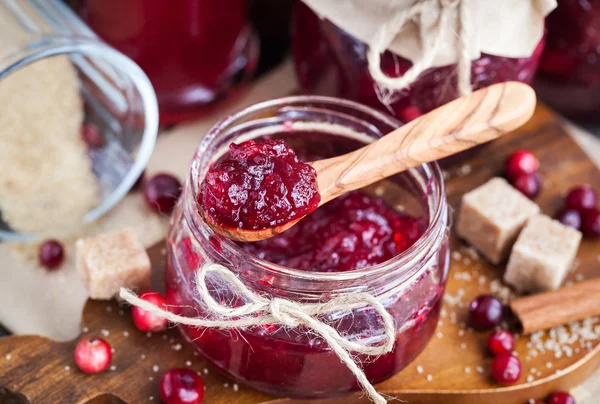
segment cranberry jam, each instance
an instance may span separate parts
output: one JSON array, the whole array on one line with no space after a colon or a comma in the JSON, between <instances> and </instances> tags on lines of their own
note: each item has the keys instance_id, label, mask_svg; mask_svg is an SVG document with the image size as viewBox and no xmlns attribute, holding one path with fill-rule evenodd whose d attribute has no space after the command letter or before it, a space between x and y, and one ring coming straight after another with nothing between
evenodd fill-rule
<instances>
[{"instance_id":1,"label":"cranberry jam","mask_svg":"<svg viewBox=\"0 0 600 404\"><path fill-rule=\"evenodd\" d=\"M304 3L297 1L294 10L292 40L293 51L299 83L307 92L335 96L357 101L392 114L403 122L407 122L459 97L457 86L457 65L451 65L431 68L423 72L410 87L394 94L390 99L389 105L382 104L378 95L376 85L368 70L367 55L368 46L326 19L321 19ZM533 79L543 48L542 40L529 58L510 58L486 54L482 54L480 58L471 63L471 81L473 90L508 81L521 81L529 84ZM401 77L412 66L412 62L388 51L381 55L381 69L388 77Z\"/></svg>"},{"instance_id":2,"label":"cranberry jam","mask_svg":"<svg viewBox=\"0 0 600 404\"><path fill-rule=\"evenodd\" d=\"M215 223L221 226L238 229L257 230L278 226L302 217L316 209L320 201L316 177L317 173L311 166L299 161L294 151L283 140L266 140L259 142L249 140L239 144L231 143L229 152L224 159L211 167L201 185L201 192L198 202Z\"/></svg>"},{"instance_id":3,"label":"cranberry jam","mask_svg":"<svg viewBox=\"0 0 600 404\"><path fill-rule=\"evenodd\" d=\"M290 97L255 105L220 122L203 138L192 163L191 172L173 216L167 242L166 298L172 310L180 315L218 319L218 315L209 311L196 290L195 275L198 268L209 260L223 265L237 275L247 288L268 298L283 298L302 303L324 302L342 293L369 293L380 301L395 321L396 331L393 351L377 357L353 354L371 383L388 379L405 367L425 348L437 325L448 269L448 215L443 182L438 165L432 164L412 169L361 190L344 195L320 207L289 230L273 238L255 243L236 243L213 232L198 213L200 184L212 167L223 161L232 142L238 144L249 139L258 141L283 139L303 162L336 156L356 149L397 127L397 121L371 109L352 102L322 97ZM330 397L359 389L356 379L321 337L303 327L291 328L274 323L226 331L179 326L183 334L211 364L236 381L273 395L301 398ZM379 346L385 337L382 320L372 306L358 309L336 311L318 318L350 340ZM220 279L207 276L207 288L215 300L231 307L243 304L245 300Z\"/></svg>"}]
</instances>

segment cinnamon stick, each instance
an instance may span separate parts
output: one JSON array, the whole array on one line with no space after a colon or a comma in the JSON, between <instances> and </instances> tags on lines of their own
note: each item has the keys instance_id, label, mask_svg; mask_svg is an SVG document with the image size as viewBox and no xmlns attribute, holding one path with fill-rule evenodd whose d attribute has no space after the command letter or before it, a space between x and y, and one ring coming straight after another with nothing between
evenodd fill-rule
<instances>
[{"instance_id":1,"label":"cinnamon stick","mask_svg":"<svg viewBox=\"0 0 600 404\"><path fill-rule=\"evenodd\" d=\"M600 315L600 278L577 283L557 290L519 298L510 302L510 307L520 321L524 334L530 334L537 331L544 330L597 315Z\"/></svg>"}]
</instances>

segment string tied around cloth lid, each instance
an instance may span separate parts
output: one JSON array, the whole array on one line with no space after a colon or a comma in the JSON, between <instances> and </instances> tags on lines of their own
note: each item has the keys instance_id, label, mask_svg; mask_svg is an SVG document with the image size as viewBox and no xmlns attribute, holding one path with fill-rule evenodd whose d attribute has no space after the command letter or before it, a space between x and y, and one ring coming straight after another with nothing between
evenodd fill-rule
<instances>
[{"instance_id":1,"label":"string tied around cloth lid","mask_svg":"<svg viewBox=\"0 0 600 404\"><path fill-rule=\"evenodd\" d=\"M330 348L355 376L362 389L367 393L372 401L377 404L384 404L388 401L380 394L368 380L365 374L352 357L351 352L371 356L378 356L392 351L396 333L392 316L374 296L368 293L341 294L324 303L301 303L282 298L271 298L263 296L249 289L232 271L220 264L207 262L196 271L196 284L197 290L209 313L218 315L218 319L184 317L162 309L153 304L141 299L129 289L121 288L119 296L132 305L177 324L204 328L233 329L271 324L278 324L292 328L304 326L324 339ZM383 344L373 346L353 341L342 335L334 328L319 319L320 316L337 311L351 310L366 307L372 307L382 319L385 339ZM211 295L206 284L207 274L214 274L222 282L245 299L245 303L237 307L231 307L215 300Z\"/></svg>"},{"instance_id":2,"label":"string tied around cloth lid","mask_svg":"<svg viewBox=\"0 0 600 404\"><path fill-rule=\"evenodd\" d=\"M459 8L459 41L460 51L457 64L458 80L458 88L460 95L467 95L471 93L471 70L470 47L469 39L473 28L470 0L418 0L413 5L397 13L375 33L367 54L368 68L371 75L377 84L379 89L378 95L384 105L389 105L389 101L381 92L389 94L408 87L426 70L432 67L435 58L439 50L442 40L451 32L449 15L453 9ZM423 51L420 58L413 61L413 65L400 77L389 77L381 69L381 56L386 50L397 35L409 21L434 13L439 9L440 11L437 31L434 36L431 44L426 43L425 38L421 38Z\"/></svg>"}]
</instances>

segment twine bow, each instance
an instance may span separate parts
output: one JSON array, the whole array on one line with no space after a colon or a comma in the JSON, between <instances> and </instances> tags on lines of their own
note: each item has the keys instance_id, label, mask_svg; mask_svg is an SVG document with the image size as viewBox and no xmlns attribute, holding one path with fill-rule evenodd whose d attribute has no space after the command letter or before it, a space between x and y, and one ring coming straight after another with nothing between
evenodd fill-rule
<instances>
[{"instance_id":1,"label":"twine bow","mask_svg":"<svg viewBox=\"0 0 600 404\"><path fill-rule=\"evenodd\" d=\"M199 294L209 310L223 318L219 320L184 317L162 309L138 297L128 289L121 288L120 297L131 304L174 323L197 327L232 329L270 324L278 324L293 328L304 326L321 336L333 351L355 376L362 388L376 404L386 404L386 399L376 391L356 362L351 358L350 351L371 356L375 356L390 352L393 348L396 333L392 316L376 298L367 293L344 294L324 303L316 303L304 304L281 298L266 298L248 289L237 276L224 266L214 263L206 263L196 272L196 283ZM319 320L319 316L336 311L351 310L362 307L373 307L383 320L385 336L384 345L371 346L351 341L343 336L334 328ZM233 290L246 298L247 302L239 307L230 307L217 302L211 295L206 284L206 276L210 273L214 273Z\"/></svg>"},{"instance_id":2,"label":"twine bow","mask_svg":"<svg viewBox=\"0 0 600 404\"><path fill-rule=\"evenodd\" d=\"M369 72L380 87L389 92L406 88L416 80L420 74L432 66L442 40L449 32L449 15L451 10L459 6L460 30L459 39L461 51L458 63L458 88L461 95L471 94L471 85L470 81L471 69L469 42L472 27L471 12L469 0L418 0L415 4L395 15L376 32L370 46L367 56ZM429 15L441 7L437 32L430 47L422 37L423 53L421 58L414 61L412 66L401 77L389 77L381 69L381 55L389 46L398 33L403 29L407 22L420 16Z\"/></svg>"}]
</instances>

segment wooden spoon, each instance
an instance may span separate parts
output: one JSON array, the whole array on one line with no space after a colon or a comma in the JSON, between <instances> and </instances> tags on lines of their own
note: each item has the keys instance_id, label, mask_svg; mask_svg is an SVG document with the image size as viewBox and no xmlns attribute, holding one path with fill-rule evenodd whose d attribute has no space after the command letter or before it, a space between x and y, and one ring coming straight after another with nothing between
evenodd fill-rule
<instances>
[{"instance_id":1,"label":"wooden spoon","mask_svg":"<svg viewBox=\"0 0 600 404\"><path fill-rule=\"evenodd\" d=\"M462 97L440 107L402 126L370 144L355 151L339 156L309 163L317 172L317 181L321 199L319 206L347 192L365 187L380 180L411 168L455 154L495 139L518 128L530 119L536 106L536 98L534 90L527 85L519 82L505 82L481 89L467 96ZM302 217L272 228L253 230L222 227L202 210L201 214L214 231L233 240L244 241L256 241L272 237L288 229L304 217Z\"/></svg>"}]
</instances>

